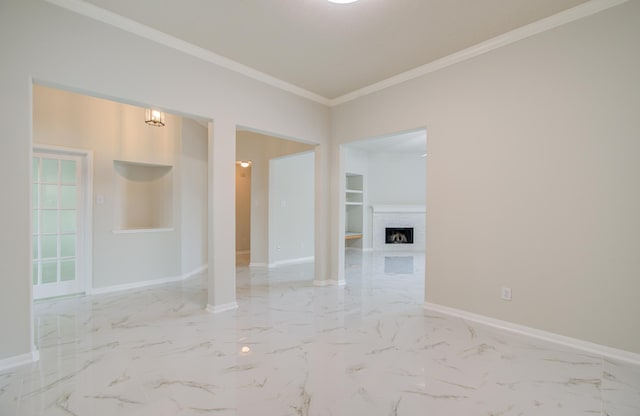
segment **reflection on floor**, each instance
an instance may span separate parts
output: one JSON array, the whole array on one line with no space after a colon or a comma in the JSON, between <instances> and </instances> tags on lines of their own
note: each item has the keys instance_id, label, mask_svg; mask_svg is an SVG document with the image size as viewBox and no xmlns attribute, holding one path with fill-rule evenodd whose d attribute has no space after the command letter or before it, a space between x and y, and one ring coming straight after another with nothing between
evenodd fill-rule
<instances>
[{"instance_id":1,"label":"reflection on floor","mask_svg":"<svg viewBox=\"0 0 640 416\"><path fill-rule=\"evenodd\" d=\"M204 276L184 282L116 294L36 303L36 342L42 356L39 363L0 374L0 415L24 415L248 415L585 415L640 415L640 368L423 310L424 255L405 253L349 253L347 257L347 287L312 287L312 263L272 269L238 269L238 310L212 316L204 311L206 293Z\"/></svg>"}]
</instances>

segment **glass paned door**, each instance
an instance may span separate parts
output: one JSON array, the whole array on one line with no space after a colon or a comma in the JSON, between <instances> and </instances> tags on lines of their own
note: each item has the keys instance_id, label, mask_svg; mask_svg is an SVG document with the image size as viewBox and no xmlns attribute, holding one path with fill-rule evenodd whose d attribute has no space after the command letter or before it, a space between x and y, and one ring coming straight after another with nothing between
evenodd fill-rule
<instances>
[{"instance_id":1,"label":"glass paned door","mask_svg":"<svg viewBox=\"0 0 640 416\"><path fill-rule=\"evenodd\" d=\"M82 168L83 164L82 156L40 152L34 152L32 164L33 168L32 177L32 266L33 294L35 299L81 293L84 289L80 265L83 247L82 228L84 215L83 202L84 184Z\"/></svg>"}]
</instances>

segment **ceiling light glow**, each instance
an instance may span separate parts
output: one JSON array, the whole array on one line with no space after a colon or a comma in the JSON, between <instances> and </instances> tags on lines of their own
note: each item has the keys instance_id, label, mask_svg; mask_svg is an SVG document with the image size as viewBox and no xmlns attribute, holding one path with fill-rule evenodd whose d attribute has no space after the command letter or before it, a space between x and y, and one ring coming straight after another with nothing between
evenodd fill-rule
<instances>
[{"instance_id":1,"label":"ceiling light glow","mask_svg":"<svg viewBox=\"0 0 640 416\"><path fill-rule=\"evenodd\" d=\"M329 2L337 4L346 4L353 3L359 0L328 0Z\"/></svg>"}]
</instances>

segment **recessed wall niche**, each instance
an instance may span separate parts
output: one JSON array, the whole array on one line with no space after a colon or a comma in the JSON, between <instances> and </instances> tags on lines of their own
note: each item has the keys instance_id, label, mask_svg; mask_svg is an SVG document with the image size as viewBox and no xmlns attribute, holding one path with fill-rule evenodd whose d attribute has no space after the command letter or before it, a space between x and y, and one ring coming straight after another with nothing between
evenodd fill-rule
<instances>
[{"instance_id":1,"label":"recessed wall niche","mask_svg":"<svg viewBox=\"0 0 640 416\"><path fill-rule=\"evenodd\" d=\"M114 160L115 178L115 193L114 197L115 213L115 231L165 229L173 227L173 173L172 166Z\"/></svg>"}]
</instances>

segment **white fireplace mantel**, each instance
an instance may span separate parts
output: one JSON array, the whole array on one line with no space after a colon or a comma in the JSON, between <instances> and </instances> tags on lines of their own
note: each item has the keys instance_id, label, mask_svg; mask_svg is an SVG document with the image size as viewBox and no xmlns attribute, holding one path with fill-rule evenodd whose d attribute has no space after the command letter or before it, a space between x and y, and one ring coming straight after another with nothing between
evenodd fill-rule
<instances>
[{"instance_id":1,"label":"white fireplace mantel","mask_svg":"<svg viewBox=\"0 0 640 416\"><path fill-rule=\"evenodd\" d=\"M426 207L421 205L371 205L374 214L379 213L426 213Z\"/></svg>"},{"instance_id":2,"label":"white fireplace mantel","mask_svg":"<svg viewBox=\"0 0 640 416\"><path fill-rule=\"evenodd\" d=\"M425 250L426 242L426 208L422 205L372 205L373 214L372 217L372 246L374 250L405 250L420 251ZM390 227L405 228L413 228L413 234L414 240L413 244L386 244L386 228Z\"/></svg>"}]
</instances>

